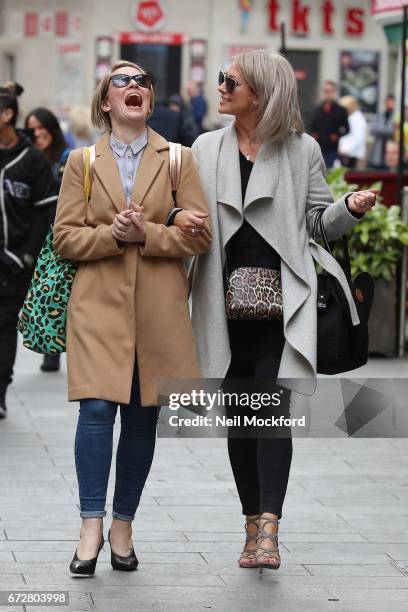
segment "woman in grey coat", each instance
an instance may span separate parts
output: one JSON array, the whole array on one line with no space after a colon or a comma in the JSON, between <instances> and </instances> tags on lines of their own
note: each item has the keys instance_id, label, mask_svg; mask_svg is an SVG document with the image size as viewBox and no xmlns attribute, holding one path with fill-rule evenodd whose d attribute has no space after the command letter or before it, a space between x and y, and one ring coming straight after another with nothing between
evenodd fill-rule
<instances>
[{"instance_id":1,"label":"woman in grey coat","mask_svg":"<svg viewBox=\"0 0 408 612\"><path fill-rule=\"evenodd\" d=\"M232 126L199 136L193 147L209 205L213 228L213 244L211 250L197 258L192 289L192 316L202 374L207 378L285 379L285 386L305 394L313 394L316 384L316 324L317 281L314 260L338 278L345 292L354 323L358 324L358 317L345 276L337 262L311 238L315 216L323 208L323 223L330 240L337 238L354 226L375 203L375 192L363 191L347 195L334 203L324 177L325 169L319 146L310 136L304 134L298 106L295 75L290 65L282 55L252 50L236 57L226 72L219 75L219 112L235 116ZM228 437L228 449L233 472L246 521L246 542L238 564L242 567L265 567L276 569L280 566L277 532L287 485L292 453L291 434L273 438L248 432L245 438ZM283 318L272 320L231 320L226 318L225 283L232 271L242 267L257 266L279 271L283 298ZM204 221L193 211L180 211L172 221L188 235L199 235ZM288 397L281 408L285 414Z\"/></svg>"}]
</instances>

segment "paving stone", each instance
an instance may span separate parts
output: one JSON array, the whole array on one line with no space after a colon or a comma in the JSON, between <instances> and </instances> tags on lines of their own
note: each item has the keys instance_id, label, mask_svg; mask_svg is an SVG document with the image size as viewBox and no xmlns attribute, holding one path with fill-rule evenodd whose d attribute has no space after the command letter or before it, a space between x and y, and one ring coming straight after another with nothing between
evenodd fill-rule
<instances>
[{"instance_id":1,"label":"paving stone","mask_svg":"<svg viewBox=\"0 0 408 612\"><path fill-rule=\"evenodd\" d=\"M385 563L376 565L362 564L338 564L334 563L322 564L305 564L304 567L311 574L315 576L344 576L348 577L361 576L369 577L374 576L380 577L401 575L401 571L390 563Z\"/></svg>"}]
</instances>

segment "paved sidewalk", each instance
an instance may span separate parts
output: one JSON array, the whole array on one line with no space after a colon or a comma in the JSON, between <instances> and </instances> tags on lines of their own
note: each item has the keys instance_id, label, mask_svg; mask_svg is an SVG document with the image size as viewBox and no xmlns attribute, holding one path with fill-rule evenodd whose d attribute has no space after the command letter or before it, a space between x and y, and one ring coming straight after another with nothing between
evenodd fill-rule
<instances>
[{"instance_id":1,"label":"paved sidewalk","mask_svg":"<svg viewBox=\"0 0 408 612\"><path fill-rule=\"evenodd\" d=\"M20 348L14 385L9 393L9 418L0 424L0 589L69 590L71 611L115 612L215 610L219 611L336 612L400 612L408 610L408 445L405 439L296 439L292 471L280 534L282 566L278 572L265 572L261 578L256 570L240 570L235 563L243 542L242 519L227 457L225 439L159 439L153 468L134 527L135 549L140 561L140 570L129 575L111 570L106 544L93 579L72 579L67 568L76 546L79 526L73 446L77 407L66 402L65 373L43 375L38 369L42 358ZM408 369L407 361L375 361L369 372L403 376ZM68 609L60 607L0 607L0 610L56 611Z\"/></svg>"}]
</instances>

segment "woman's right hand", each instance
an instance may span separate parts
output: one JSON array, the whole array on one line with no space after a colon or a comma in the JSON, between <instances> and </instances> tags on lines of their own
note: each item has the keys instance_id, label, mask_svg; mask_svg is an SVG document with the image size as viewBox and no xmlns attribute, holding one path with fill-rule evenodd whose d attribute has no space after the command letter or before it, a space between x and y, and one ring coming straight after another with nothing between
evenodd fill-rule
<instances>
[{"instance_id":1,"label":"woman's right hand","mask_svg":"<svg viewBox=\"0 0 408 612\"><path fill-rule=\"evenodd\" d=\"M206 213L198 211L186 210L182 210L176 214L175 219L174 217L173 225L177 226L186 236L193 237L197 237L202 230L206 219L209 215Z\"/></svg>"}]
</instances>

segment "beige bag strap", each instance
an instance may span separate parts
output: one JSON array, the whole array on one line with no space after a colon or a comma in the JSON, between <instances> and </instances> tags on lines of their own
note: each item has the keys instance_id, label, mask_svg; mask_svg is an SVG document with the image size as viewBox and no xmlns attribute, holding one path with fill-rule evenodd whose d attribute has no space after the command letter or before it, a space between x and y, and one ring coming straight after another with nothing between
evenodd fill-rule
<instances>
[{"instance_id":1,"label":"beige bag strap","mask_svg":"<svg viewBox=\"0 0 408 612\"><path fill-rule=\"evenodd\" d=\"M93 146L83 148L84 175L84 182L83 187L85 200L87 204L89 203L92 191L93 173L93 169L96 153L96 145L91 145Z\"/></svg>"},{"instance_id":2,"label":"beige bag strap","mask_svg":"<svg viewBox=\"0 0 408 612\"><path fill-rule=\"evenodd\" d=\"M177 191L179 185L181 173L182 155L182 147L180 143L169 142L169 167L171 187L173 194Z\"/></svg>"}]
</instances>

